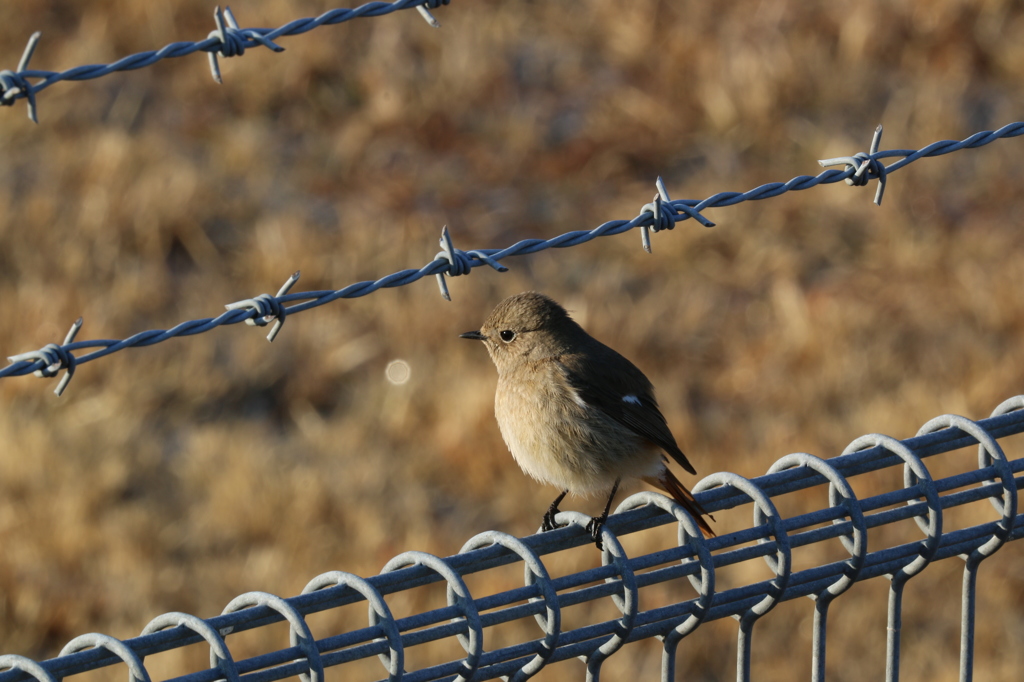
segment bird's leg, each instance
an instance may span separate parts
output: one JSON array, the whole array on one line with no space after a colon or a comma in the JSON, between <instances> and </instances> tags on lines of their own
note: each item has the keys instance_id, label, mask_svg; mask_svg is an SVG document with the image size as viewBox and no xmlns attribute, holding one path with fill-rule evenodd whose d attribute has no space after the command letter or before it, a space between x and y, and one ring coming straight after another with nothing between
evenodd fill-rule
<instances>
[{"instance_id":1,"label":"bird's leg","mask_svg":"<svg viewBox=\"0 0 1024 682\"><path fill-rule=\"evenodd\" d=\"M553 501L545 514L544 514L542 526L542 532L547 532L563 526L561 526L555 523L555 516L560 511L558 507L569 491L567 489L562 491L560 495Z\"/></svg>"},{"instance_id":2,"label":"bird's leg","mask_svg":"<svg viewBox=\"0 0 1024 682\"><path fill-rule=\"evenodd\" d=\"M617 492L621 479L617 479L613 486L602 515L599 517L592 517L590 521L586 526L586 530L591 534L596 546L599 550L603 550L603 544L601 538L601 532L608 518L612 502Z\"/></svg>"}]
</instances>

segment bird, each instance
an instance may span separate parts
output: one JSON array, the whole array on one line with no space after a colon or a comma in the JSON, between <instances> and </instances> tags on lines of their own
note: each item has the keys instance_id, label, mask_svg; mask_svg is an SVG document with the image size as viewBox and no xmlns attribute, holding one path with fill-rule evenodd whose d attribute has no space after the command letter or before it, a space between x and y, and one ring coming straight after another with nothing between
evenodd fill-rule
<instances>
[{"instance_id":1,"label":"bird","mask_svg":"<svg viewBox=\"0 0 1024 682\"><path fill-rule=\"evenodd\" d=\"M511 296L497 305L478 330L461 333L460 338L482 341L499 373L495 399L495 414L503 440L524 472L539 481L562 489L543 517L541 531L557 529L555 517L567 493L583 496L608 492L607 502L601 515L592 518L586 527L598 548L602 549L601 532L621 482L638 478L664 491L690 513L706 536L714 536L703 508L668 466L668 456L692 475L697 473L678 445L656 401L652 383L632 362L588 334L559 303L539 292L526 292Z\"/></svg>"}]
</instances>

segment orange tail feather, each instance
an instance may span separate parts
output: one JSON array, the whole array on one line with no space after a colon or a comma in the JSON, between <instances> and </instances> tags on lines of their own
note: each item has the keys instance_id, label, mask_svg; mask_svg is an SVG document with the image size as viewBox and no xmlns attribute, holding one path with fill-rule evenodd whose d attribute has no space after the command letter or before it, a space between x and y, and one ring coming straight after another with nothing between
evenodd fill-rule
<instances>
[{"instance_id":1,"label":"orange tail feather","mask_svg":"<svg viewBox=\"0 0 1024 682\"><path fill-rule=\"evenodd\" d=\"M691 514L706 537L715 537L715 533L704 517L706 516L713 521L714 517L707 513L695 499L693 495L675 476L671 471L666 468L659 477L644 477L645 481L666 492L678 503Z\"/></svg>"}]
</instances>

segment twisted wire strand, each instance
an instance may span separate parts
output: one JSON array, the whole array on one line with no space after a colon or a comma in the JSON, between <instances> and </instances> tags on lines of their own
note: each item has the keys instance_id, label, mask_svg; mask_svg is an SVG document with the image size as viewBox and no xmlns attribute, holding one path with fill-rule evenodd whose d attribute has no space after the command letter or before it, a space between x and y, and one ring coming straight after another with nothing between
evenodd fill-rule
<instances>
[{"instance_id":1,"label":"twisted wire strand","mask_svg":"<svg viewBox=\"0 0 1024 682\"><path fill-rule=\"evenodd\" d=\"M693 518L675 502L657 493L643 492L626 499L604 525L600 567L552 578L541 557L593 542L585 527L589 517L572 511L559 514L566 527L521 539L491 530L470 539L457 554L443 558L421 552L404 552L387 563L379 575L365 578L334 570L312 579L300 595L287 599L263 592L250 592L234 599L219 616L206 619L176 612L156 617L137 638L122 640L98 633L74 638L56 658L39 663L17 655L0 656L0 682L31 680L46 682L110 665L127 664L132 680L148 681L145 656L205 641L210 648L210 668L174 677L175 682L213 682L217 679L267 681L297 676L309 682L322 681L325 668L378 655L389 679L415 682L439 679L527 679L557 661L578 657L586 661L588 680L599 680L602 663L628 643L653 636L663 639L663 680L673 680L678 643L708 620L738 617L738 680L750 679L749 651L755 624L779 602L810 596L816 611L812 670L824 671L825 613L818 605L839 603L851 583L884 576L898 586L889 611L889 678L898 673L902 586L934 562L958 556L966 562L961 670L973 666L973 625L978 562L1009 542L1024 537L1024 514L1018 513L1017 492L1024 483L1024 454L1007 456L997 440L1024 431L1024 395L1002 402L989 418L975 422L950 414L931 420L914 437L900 440L874 433L854 440L839 457L823 460L803 452L777 459L764 476L749 479L725 472L710 475L694 486L696 501L709 512L747 505L754 511L750 527L704 540ZM283 621L290 623L290 646L241 660L232 658L227 635ZM308 615L362 601L368 605L369 626L318 639L306 621ZM384 596L433 583L446 584L447 606L400 618L393 617ZM521 562L526 580L524 586L485 596L471 594L463 576ZM466 656L417 670L405 670L403 662L410 646L456 637ZM678 545L640 556L627 556L619 537L670 523L678 524ZM620 613L610 620L564 630L559 615L567 606L611 598ZM941 526L941 510L989 499L1000 518L953 531ZM903 488L857 499L848 480L855 475L899 467L904 470ZM770 498L817 486L826 486L826 507L782 519ZM795 571L789 558L794 548L839 539L851 557ZM913 518L926 537L867 551L865 530ZM489 627L532 617L542 629L538 638L494 649L485 647ZM766 562L772 578L716 591L715 572L722 567L759 559ZM977 467L968 465L965 472L934 480L923 461L929 457L978 445ZM644 610L639 590L662 583L684 586L686 577L696 596Z\"/></svg>"},{"instance_id":2,"label":"twisted wire strand","mask_svg":"<svg viewBox=\"0 0 1024 682\"><path fill-rule=\"evenodd\" d=\"M296 19L276 29L260 28L240 29L229 8L222 12L218 5L214 13L216 28L205 40L173 42L158 50L137 53L108 64L83 65L60 72L27 69L28 63L39 42L41 34L37 32L32 35L16 71L0 70L0 106L11 106L19 99L26 98L29 104L28 117L38 124L35 95L60 81L80 81L98 78L120 71L134 70L150 66L164 59L183 57L200 51L209 53L211 73L216 82L222 82L216 54L227 57L240 56L249 48L260 46L279 52L285 49L272 42L278 38L302 34L322 26L338 24L360 17L380 17L404 9L415 8L432 27L441 26L428 10L449 4L450 0L396 0L390 3L377 1L369 2L353 9L337 8L315 17ZM31 84L28 79L41 79L37 84Z\"/></svg>"},{"instance_id":3,"label":"twisted wire strand","mask_svg":"<svg viewBox=\"0 0 1024 682\"><path fill-rule=\"evenodd\" d=\"M824 164L846 164L843 170L829 169L815 176L798 176L784 183L768 183L744 192L720 192L702 200L669 200L662 180L658 177L656 201L644 205L639 215L630 220L611 220L590 230L571 231L549 239L524 239L504 248L463 251L455 247L446 225L442 231L441 252L421 268L401 270L376 280L356 282L341 289L286 293L299 277L297 271L275 296L264 294L228 305L228 311L216 317L185 321L171 328L144 331L121 340L97 339L46 345L44 349L9 357L11 364L0 370L0 378L43 372L39 376L52 377L61 369L69 369L59 387L62 392L74 367L131 347L151 346L169 339L205 333L220 326L244 322L262 326L273 320L274 325L268 339L272 341L287 316L327 304L342 298L358 298L385 288L405 286L431 275L436 276L442 296L451 300L444 277L465 275L484 264L502 273L508 270L500 261L513 256L522 256L553 248L569 248L606 236L616 235L641 227L644 249L650 250L650 232L671 229L676 222L693 218L707 225L714 225L700 214L705 209L731 206L747 201L762 200L786 193L847 180L855 176L865 164L882 158L903 157L889 166L883 166L882 177L922 158L938 156L965 149L978 148L998 140L1024 135L1024 122L1014 122L994 131L981 131L961 141L942 140L917 150L885 150L820 161ZM73 352L89 348L99 348L78 358ZM881 131L877 129L871 148L876 148ZM283 304L304 301L288 307Z\"/></svg>"}]
</instances>

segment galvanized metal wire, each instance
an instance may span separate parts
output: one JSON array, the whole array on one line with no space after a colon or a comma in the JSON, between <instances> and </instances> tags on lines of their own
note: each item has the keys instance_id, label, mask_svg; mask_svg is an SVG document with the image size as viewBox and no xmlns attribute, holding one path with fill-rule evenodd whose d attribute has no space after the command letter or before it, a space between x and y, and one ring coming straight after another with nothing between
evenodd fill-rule
<instances>
[{"instance_id":1,"label":"galvanized metal wire","mask_svg":"<svg viewBox=\"0 0 1024 682\"><path fill-rule=\"evenodd\" d=\"M214 11L215 29L203 41L184 41L172 43L158 50L139 53L122 58L110 64L83 65L60 72L28 69L28 65L39 44L41 32L34 33L30 37L16 71L0 70L0 106L10 106L20 99L27 99L29 119L38 124L36 94L57 82L95 79L120 71L134 70L150 66L164 59L187 56L199 51L208 53L211 73L216 82L222 82L217 55L227 57L242 56L247 48L262 46L279 53L285 50L273 41L284 36L298 35L322 26L337 24L360 17L378 17L403 9L415 8L432 27L441 26L429 11L448 4L451 0L396 0L390 3L373 1L353 9L341 8L331 10L317 17L296 19L276 29L258 28L241 29L229 7L223 10L218 6ZM42 79L33 85L29 79Z\"/></svg>"},{"instance_id":2,"label":"galvanized metal wire","mask_svg":"<svg viewBox=\"0 0 1024 682\"><path fill-rule=\"evenodd\" d=\"M152 346L172 338L201 334L221 326L244 322L261 326L271 321L276 322L268 338L271 342L280 330L286 316L321 306L339 299L361 297L385 288L405 286L430 275L436 276L442 297L451 300L444 276L466 275L474 268L486 265L500 272L508 271L500 261L506 258L525 255L548 249L574 247L600 237L620 234L640 227L643 248L650 252L650 233L673 229L676 223L692 218L709 227L715 225L701 214L705 209L776 197L784 193L844 181L852 185L862 185L872 178L883 182L888 175L919 159L980 147L995 141L1024 135L1024 122L1014 122L994 131L981 131L961 141L942 140L917 150L878 150L882 127L875 130L870 152L820 161L822 165L845 165L843 170L831 169L814 176L798 176L784 183L776 182L765 184L745 192L720 192L702 200L671 200L661 178L657 182L657 192L653 201L642 206L640 214L630 220L612 220L588 231L571 231L549 239L525 239L502 249L480 249L465 251L456 248L446 226L442 230L441 251L422 268L402 270L373 281L356 282L340 289L287 293L300 275L296 272L275 297L265 294L227 305L228 311L220 315L183 322L169 329L147 330L123 339L100 339L73 341L81 321L62 345L50 343L41 349L8 357L10 364L0 370L0 378L34 373L42 377L55 377L63 368L68 370L54 392L61 395L75 367L130 347ZM99 348L78 358L74 352L88 348ZM903 157L886 167L880 159ZM879 204L882 195L879 190L874 201ZM284 304L303 301L288 308Z\"/></svg>"},{"instance_id":3,"label":"galvanized metal wire","mask_svg":"<svg viewBox=\"0 0 1024 682\"><path fill-rule=\"evenodd\" d=\"M250 592L233 599L218 616L204 618L182 613L164 613L142 628L140 636L125 640L94 633L75 638L54 658L40 662L16 655L0 656L0 682L53 682L91 670L124 664L135 682L151 682L145 656L205 641L210 648L210 668L174 676L174 682L264 682L298 676L305 682L323 682L325 669L377 656L385 679L394 681L527 679L547 666L575 657L585 660L588 680L599 680L602 664L629 642L655 637L662 641L662 680L674 680L679 643L706 621L730 617L738 619L737 679L750 680L750 647L757 625L780 602L806 597L814 601L812 680L824 680L828 610L856 582L884 576L891 584L888 612L887 680L899 678L902 600L907 583L935 562L959 556L965 563L962 597L961 680L972 679L976 594L980 565L1008 542L1024 537L1024 514L1018 512L1018 491L1024 482L1024 452L1007 458L998 440L1024 432L1024 394L1001 403L986 420L975 421L949 414L927 422L915 437L901 440L874 433L854 440L841 455L825 460L803 452L787 455L773 464L765 475L750 480L733 473L713 473L694 486L696 499L708 512L751 506L754 520L748 528L705 540L693 518L673 500L647 491L625 499L604 527L600 566L553 578L541 557L593 542L584 528L590 517L570 511L557 516L564 528L523 538L489 530L470 539L457 554L443 558L421 552L406 552L387 562L379 575L367 578L335 570L313 578L300 595L286 599L264 592ZM277 650L242 660L234 659L226 636L283 621L289 623L290 641ZM446 584L447 606L401 618L394 617L385 597L439 581ZM366 601L369 617L367 627L320 637L305 620L308 615ZM463 577L522 562L525 586L486 596L473 595ZM618 538L668 524L677 524L677 545L636 557L627 554ZM454 637L466 655L420 669L406 670L406 650L418 645ZM611 598L619 617L565 630L559 615L567 606ZM829 506L783 519L772 500L782 494L825 486ZM723 590L716 587L716 570L761 558L772 572L772 578ZM903 488L858 499L850 481L860 474L902 466ZM850 558L799 570L793 569L793 550L839 539ZM965 466L962 472L935 480L925 463L926 458L978 445L977 466ZM946 510L987 499L996 511L993 520L953 531L943 527ZM486 648L490 627L518 620L537 622L538 637L495 649ZM922 534L896 546L868 548L868 530L913 518ZM642 588L670 582L678 602L651 606ZM687 583L696 595L685 599Z\"/></svg>"}]
</instances>

